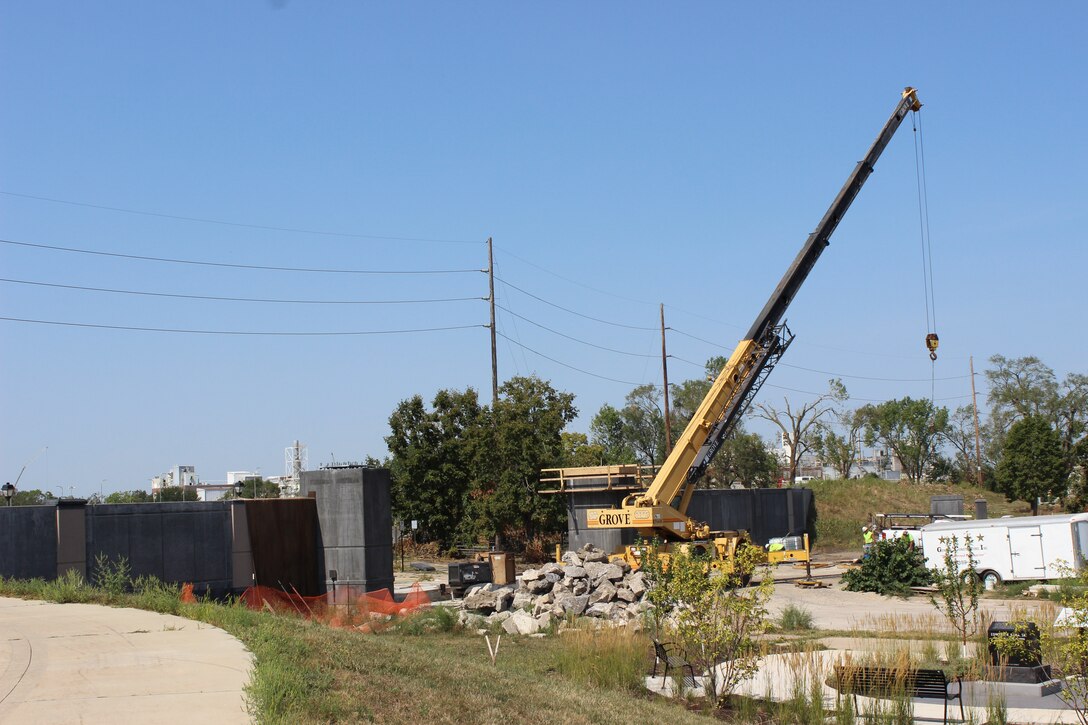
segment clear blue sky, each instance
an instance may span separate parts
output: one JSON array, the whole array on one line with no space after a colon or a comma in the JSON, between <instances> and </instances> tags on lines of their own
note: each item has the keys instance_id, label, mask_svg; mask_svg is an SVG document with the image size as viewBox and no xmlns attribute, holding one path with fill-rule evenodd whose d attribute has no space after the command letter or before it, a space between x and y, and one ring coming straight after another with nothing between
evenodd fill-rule
<instances>
[{"instance_id":1,"label":"clear blue sky","mask_svg":"<svg viewBox=\"0 0 1088 725\"><path fill-rule=\"evenodd\" d=\"M657 332L596 322L559 309L637 328L655 328L659 302L667 305L672 381L696 376L709 355L730 351L893 108L903 85L917 86L922 101L939 359L932 369L922 344L926 329L913 140L909 120L894 140L787 316L798 339L760 396L771 401L824 390L831 371L862 401L931 394L950 408L969 402L968 356L981 371L990 355L1037 355L1060 374L1088 371L1084 333L1088 163L1084 134L1087 6L1082 3L591 3L272 3L4 2L0 21L0 240L221 264L390 271L482 270L487 236L496 243L501 378L534 372L577 396L580 431L603 402L620 403L633 384L660 380ZM0 479L9 480L44 446L19 485L80 494L148 486L149 478L177 464L193 464L205 480L223 479L227 470L283 471L283 449L296 439L308 445L311 464L383 454L388 414L405 397L472 385L489 399L491 369L483 299L390 305L281 304L156 297L30 285L25 282L200 296L306 300L413 300L487 297L481 272L393 275L324 274L154 262L1 243L0 317L96 325L246 332L372 331L477 326L432 332L324 337L177 334L0 321Z\"/></svg>"}]
</instances>

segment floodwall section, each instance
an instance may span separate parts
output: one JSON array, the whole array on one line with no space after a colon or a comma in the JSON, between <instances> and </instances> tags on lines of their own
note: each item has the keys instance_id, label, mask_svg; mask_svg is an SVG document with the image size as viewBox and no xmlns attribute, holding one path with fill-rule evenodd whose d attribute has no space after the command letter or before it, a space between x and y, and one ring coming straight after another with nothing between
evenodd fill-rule
<instances>
[{"instance_id":1,"label":"floodwall section","mask_svg":"<svg viewBox=\"0 0 1088 725\"><path fill-rule=\"evenodd\" d=\"M0 503L0 577L27 579L37 578L52 579L57 575L57 510L55 506L4 506Z\"/></svg>"},{"instance_id":2,"label":"floodwall section","mask_svg":"<svg viewBox=\"0 0 1088 725\"><path fill-rule=\"evenodd\" d=\"M230 502L173 502L169 503L111 504L84 507L86 518L86 558L89 581L96 582L95 561L101 554L115 562L120 556L128 560L133 578L148 574L170 583L192 583L195 593L211 592L215 596L232 591L232 539Z\"/></svg>"},{"instance_id":3,"label":"floodwall section","mask_svg":"<svg viewBox=\"0 0 1088 725\"><path fill-rule=\"evenodd\" d=\"M693 494L688 510L689 517L696 521L707 523L713 531L746 530L754 543L763 546L770 538L808 533L811 541L815 541L816 510L813 492L805 488L762 489L697 489ZM617 551L634 542L637 534L635 529L587 529L586 524L586 510L593 508L618 507L626 493L608 491L567 493L568 525L568 547L574 550L589 542L609 552Z\"/></svg>"}]
</instances>

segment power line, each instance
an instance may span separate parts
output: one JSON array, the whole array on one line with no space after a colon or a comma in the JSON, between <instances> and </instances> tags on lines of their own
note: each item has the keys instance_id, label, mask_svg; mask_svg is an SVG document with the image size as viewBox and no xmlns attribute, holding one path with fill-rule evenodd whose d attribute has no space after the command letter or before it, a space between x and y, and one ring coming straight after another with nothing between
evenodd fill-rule
<instances>
[{"instance_id":1,"label":"power line","mask_svg":"<svg viewBox=\"0 0 1088 725\"><path fill-rule=\"evenodd\" d=\"M636 357L649 358L653 358L657 357L656 355L635 353L603 346L580 339L563 333L548 327L516 313L502 305L496 304L497 308L502 310L513 316L539 328L564 338L570 340L592 347L609 352Z\"/></svg>"},{"instance_id":2,"label":"power line","mask_svg":"<svg viewBox=\"0 0 1088 725\"><path fill-rule=\"evenodd\" d=\"M560 274L530 261L511 252L507 248L495 245L501 252L520 261L525 264L565 281L575 285L602 295L626 301L649 305L655 304L646 301L617 294L598 289Z\"/></svg>"},{"instance_id":3,"label":"power line","mask_svg":"<svg viewBox=\"0 0 1088 725\"><path fill-rule=\"evenodd\" d=\"M307 337L330 336L355 336L421 333L443 331L469 329L489 326L480 324L455 326L411 329L359 331L331 331L311 332L289 331L242 331L183 329L148 327L126 326L29 319L8 317L0 317L2 321L83 328L187 334L237 336L302 336Z\"/></svg>"},{"instance_id":4,"label":"power line","mask_svg":"<svg viewBox=\"0 0 1088 725\"><path fill-rule=\"evenodd\" d=\"M0 239L0 243L19 246L82 254L167 263L226 268L307 273L375 275L433 275L444 274L477 273L484 271L479 269L410 270L372 270L317 268L300 268L215 262L146 256L57 246L3 239Z\"/></svg>"},{"instance_id":5,"label":"power line","mask_svg":"<svg viewBox=\"0 0 1088 725\"><path fill-rule=\"evenodd\" d=\"M562 306L542 298L504 280L496 276L495 279L506 286L511 288L543 303L571 314L600 323L628 329L651 331L657 331L656 327L646 327L630 325L622 323L614 322L590 316Z\"/></svg>"},{"instance_id":6,"label":"power line","mask_svg":"<svg viewBox=\"0 0 1088 725\"><path fill-rule=\"evenodd\" d=\"M470 240L391 236L350 233L243 223L207 218L152 212L67 200L0 190L0 194L8 196L115 212L176 220L220 225L234 227L273 231L345 238L455 244L484 244L478 240Z\"/></svg>"},{"instance_id":7,"label":"power line","mask_svg":"<svg viewBox=\"0 0 1088 725\"><path fill-rule=\"evenodd\" d=\"M594 373L588 371L560 361L514 340L501 332L497 332L497 335L504 338L509 342L547 360L564 367L589 376L626 385L636 386L642 384L629 381L625 381Z\"/></svg>"},{"instance_id":8,"label":"power line","mask_svg":"<svg viewBox=\"0 0 1088 725\"><path fill-rule=\"evenodd\" d=\"M488 298L470 297L401 300L315 300L231 297L166 293L81 286L23 280L0 278L0 283L7 283L86 291L120 294L184 299L219 301L260 303L334 305L382 305L439 303L486 300Z\"/></svg>"}]
</instances>

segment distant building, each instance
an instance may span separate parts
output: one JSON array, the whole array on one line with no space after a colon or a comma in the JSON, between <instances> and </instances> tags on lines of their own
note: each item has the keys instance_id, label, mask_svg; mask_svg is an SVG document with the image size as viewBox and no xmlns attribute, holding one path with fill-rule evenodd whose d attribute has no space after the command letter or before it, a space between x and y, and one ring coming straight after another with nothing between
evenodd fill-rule
<instances>
[{"instance_id":1,"label":"distant building","mask_svg":"<svg viewBox=\"0 0 1088 725\"><path fill-rule=\"evenodd\" d=\"M195 466L187 465L178 465L169 471L151 479L152 494L158 493L163 488L178 486L191 486L196 487L199 483L199 479L195 471Z\"/></svg>"}]
</instances>

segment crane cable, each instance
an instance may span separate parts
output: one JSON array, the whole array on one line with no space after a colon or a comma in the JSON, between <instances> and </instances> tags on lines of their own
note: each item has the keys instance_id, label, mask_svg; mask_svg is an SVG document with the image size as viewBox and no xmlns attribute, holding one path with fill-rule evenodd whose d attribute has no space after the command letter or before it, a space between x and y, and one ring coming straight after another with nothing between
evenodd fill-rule
<instances>
[{"instance_id":1,"label":"crane cable","mask_svg":"<svg viewBox=\"0 0 1088 725\"><path fill-rule=\"evenodd\" d=\"M932 263L932 249L928 208L928 198L925 171L924 146L920 113L916 111L911 113L914 138L920 238L921 242L926 330L925 344L931 361L931 400L934 396L932 388L935 384L935 364L939 342L937 331Z\"/></svg>"}]
</instances>

